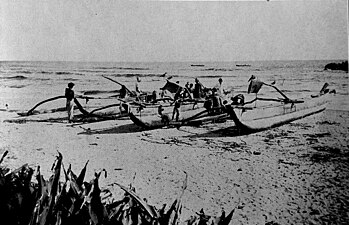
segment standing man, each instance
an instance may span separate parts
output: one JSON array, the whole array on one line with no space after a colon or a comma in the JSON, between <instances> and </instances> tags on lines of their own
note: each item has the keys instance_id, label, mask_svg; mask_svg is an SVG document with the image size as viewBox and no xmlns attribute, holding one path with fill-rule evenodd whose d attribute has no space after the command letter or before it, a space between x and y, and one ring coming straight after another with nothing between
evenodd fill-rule
<instances>
[{"instance_id":1,"label":"standing man","mask_svg":"<svg viewBox=\"0 0 349 225\"><path fill-rule=\"evenodd\" d=\"M199 78L195 78L195 81L193 93L193 97L194 99L198 99L202 97L203 86L198 79Z\"/></svg>"},{"instance_id":2,"label":"standing man","mask_svg":"<svg viewBox=\"0 0 349 225\"><path fill-rule=\"evenodd\" d=\"M174 120L178 121L179 121L179 119L180 114L179 109L181 104L180 99L181 98L177 99L174 101L174 106L172 116L172 120L176 119Z\"/></svg>"},{"instance_id":3,"label":"standing man","mask_svg":"<svg viewBox=\"0 0 349 225\"><path fill-rule=\"evenodd\" d=\"M75 99L74 91L72 90L74 86L74 83L70 82L69 84L68 82L68 86L65 90L66 104L66 108L68 115L68 122L71 123L74 115L73 116L74 104L74 97Z\"/></svg>"},{"instance_id":4,"label":"standing man","mask_svg":"<svg viewBox=\"0 0 349 225\"><path fill-rule=\"evenodd\" d=\"M141 95L142 91L140 87L140 83L141 81L139 77L136 77L136 82L135 87L136 95L139 96Z\"/></svg>"},{"instance_id":5,"label":"standing man","mask_svg":"<svg viewBox=\"0 0 349 225\"><path fill-rule=\"evenodd\" d=\"M223 82L222 78L219 78L218 83L214 88L216 88L217 92L217 93L219 96L223 96L225 93L224 91L222 82Z\"/></svg>"}]
</instances>

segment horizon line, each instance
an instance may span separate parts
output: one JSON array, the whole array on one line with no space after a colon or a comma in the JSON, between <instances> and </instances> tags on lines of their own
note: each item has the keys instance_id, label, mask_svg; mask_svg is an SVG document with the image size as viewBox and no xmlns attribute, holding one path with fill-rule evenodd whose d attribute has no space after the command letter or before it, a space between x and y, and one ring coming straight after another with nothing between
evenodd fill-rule
<instances>
[{"instance_id":1,"label":"horizon line","mask_svg":"<svg viewBox=\"0 0 349 225\"><path fill-rule=\"evenodd\" d=\"M62 62L83 63L204 63L225 62L256 62L277 61L331 61L329 60L336 61L348 61L348 58L344 58L340 59L338 58L336 59L281 59L261 60L224 60L220 61L216 60L206 61L199 60L201 61L186 61L188 60L180 61L86 61L80 60L82 61L74 60L0 60L0 62Z\"/></svg>"}]
</instances>

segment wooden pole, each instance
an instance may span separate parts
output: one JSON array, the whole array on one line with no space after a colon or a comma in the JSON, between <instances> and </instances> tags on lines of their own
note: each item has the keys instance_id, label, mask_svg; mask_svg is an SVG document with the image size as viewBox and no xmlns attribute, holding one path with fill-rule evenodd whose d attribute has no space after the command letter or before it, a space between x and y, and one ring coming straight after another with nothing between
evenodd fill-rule
<instances>
[{"instance_id":1,"label":"wooden pole","mask_svg":"<svg viewBox=\"0 0 349 225\"><path fill-rule=\"evenodd\" d=\"M122 86L125 86L126 90L129 92L130 96L135 96L133 92L129 90L126 86L115 80L111 78L107 77L103 75L101 76L109 80Z\"/></svg>"}]
</instances>

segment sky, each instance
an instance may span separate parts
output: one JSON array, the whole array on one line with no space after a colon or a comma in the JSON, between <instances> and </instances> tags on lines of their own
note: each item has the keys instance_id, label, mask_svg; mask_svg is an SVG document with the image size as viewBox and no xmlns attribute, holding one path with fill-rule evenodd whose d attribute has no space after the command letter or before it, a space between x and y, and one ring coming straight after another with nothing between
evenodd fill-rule
<instances>
[{"instance_id":1,"label":"sky","mask_svg":"<svg viewBox=\"0 0 349 225\"><path fill-rule=\"evenodd\" d=\"M273 0L267 1L121 1L114 0L76 1L65 0L53 1L29 0L25 1L0 0L0 60L64 61L98 61L131 62L206 61L243 61L266 60L303 60L348 59L348 0L330 0L302 1L298 0L280 1Z\"/></svg>"}]
</instances>

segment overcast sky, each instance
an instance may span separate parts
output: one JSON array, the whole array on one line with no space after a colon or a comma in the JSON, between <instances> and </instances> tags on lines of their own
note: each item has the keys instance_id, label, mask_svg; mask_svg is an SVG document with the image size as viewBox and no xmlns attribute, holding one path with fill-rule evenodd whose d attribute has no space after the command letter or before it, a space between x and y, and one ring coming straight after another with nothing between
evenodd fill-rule
<instances>
[{"instance_id":1,"label":"overcast sky","mask_svg":"<svg viewBox=\"0 0 349 225\"><path fill-rule=\"evenodd\" d=\"M289 1L212 1L208 2L168 1L106 1L102 0L88 1L84 0L80 1L63 0L57 1L13 1L1 0L0 7L0 60L101 61L231 61L256 60L348 59L348 17L347 0Z\"/></svg>"}]
</instances>

